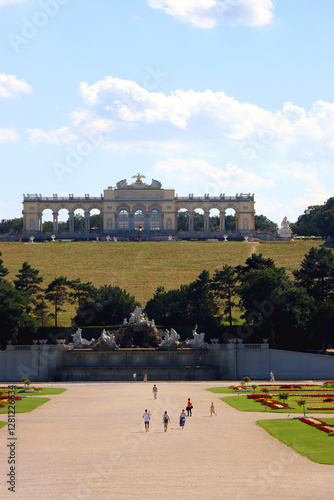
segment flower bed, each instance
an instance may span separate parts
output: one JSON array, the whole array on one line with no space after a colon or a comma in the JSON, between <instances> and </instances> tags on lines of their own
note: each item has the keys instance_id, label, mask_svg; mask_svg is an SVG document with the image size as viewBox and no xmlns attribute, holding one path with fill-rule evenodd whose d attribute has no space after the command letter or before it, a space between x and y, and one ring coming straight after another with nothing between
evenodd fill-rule
<instances>
[{"instance_id":1,"label":"flower bed","mask_svg":"<svg viewBox=\"0 0 334 500\"><path fill-rule=\"evenodd\" d=\"M334 435L334 425L330 425L323 421L319 419L311 418L299 418L300 421L317 428L318 429L328 433L328 434L333 435Z\"/></svg>"}]
</instances>

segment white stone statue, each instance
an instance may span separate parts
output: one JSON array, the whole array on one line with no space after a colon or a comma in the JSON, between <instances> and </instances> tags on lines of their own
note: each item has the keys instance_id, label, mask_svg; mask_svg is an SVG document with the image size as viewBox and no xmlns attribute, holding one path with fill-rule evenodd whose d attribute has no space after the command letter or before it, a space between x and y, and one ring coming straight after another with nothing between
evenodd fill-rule
<instances>
[{"instance_id":1,"label":"white stone statue","mask_svg":"<svg viewBox=\"0 0 334 500\"><path fill-rule=\"evenodd\" d=\"M193 333L193 339L188 340L186 343L187 346L192 348L195 349L201 349L207 347L207 343L204 341L205 335L205 333L203 332L199 334L197 332L197 326L199 325L196 325L196 326L192 333Z\"/></svg>"},{"instance_id":2,"label":"white stone statue","mask_svg":"<svg viewBox=\"0 0 334 500\"><path fill-rule=\"evenodd\" d=\"M177 345L179 342L180 337L177 333L172 327L170 331L170 333L167 329L164 338L159 345L159 347L171 347Z\"/></svg>"},{"instance_id":3,"label":"white stone statue","mask_svg":"<svg viewBox=\"0 0 334 500\"><path fill-rule=\"evenodd\" d=\"M285 216L281 224L281 228L278 231L278 235L283 238L291 238L292 232L291 227L290 229L290 224L286 216Z\"/></svg>"},{"instance_id":4,"label":"white stone statue","mask_svg":"<svg viewBox=\"0 0 334 500\"><path fill-rule=\"evenodd\" d=\"M101 343L106 343L111 348L117 349L119 346L116 342L115 338L115 334L109 332L104 329L101 334L98 340L97 345L98 345Z\"/></svg>"},{"instance_id":5,"label":"white stone statue","mask_svg":"<svg viewBox=\"0 0 334 500\"><path fill-rule=\"evenodd\" d=\"M73 339L73 343L68 344L70 345L74 345L74 347L88 346L91 345L91 344L94 339L91 341L86 340L88 339L82 338L82 329L79 328L74 335L73 333L72 335Z\"/></svg>"}]
</instances>

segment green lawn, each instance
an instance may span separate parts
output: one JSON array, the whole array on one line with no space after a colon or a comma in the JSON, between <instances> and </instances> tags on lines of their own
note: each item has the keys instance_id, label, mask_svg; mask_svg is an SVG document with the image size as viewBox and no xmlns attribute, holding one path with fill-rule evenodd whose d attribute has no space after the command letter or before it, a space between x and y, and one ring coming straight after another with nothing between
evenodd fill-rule
<instances>
[{"instance_id":1,"label":"green lawn","mask_svg":"<svg viewBox=\"0 0 334 500\"><path fill-rule=\"evenodd\" d=\"M66 389L58 388L42 388L41 391L36 391L33 393L19 393L17 390L16 395L19 396L29 396L33 397L41 395L51 395L60 394L67 390Z\"/></svg>"},{"instance_id":2,"label":"green lawn","mask_svg":"<svg viewBox=\"0 0 334 500\"><path fill-rule=\"evenodd\" d=\"M304 409L297 404L296 400L305 399L302 397L298 397L294 396L289 398L284 402L292 408L288 409L273 409L264 405L259 402L256 402L252 399L247 399L247 395L240 395L233 396L220 398L225 402L234 408L240 411L264 412L283 413L289 413L287 414L295 413L302 414ZM309 415L322 413L326 414L330 413L330 414L334 413L334 410L306 410L306 416ZM314 400L310 399L310 405L315 406ZM321 406L320 402L317 406ZM275 397L275 399L279 399ZM306 398L307 400L310 398ZM307 402L306 408L308 404Z\"/></svg>"},{"instance_id":3,"label":"green lawn","mask_svg":"<svg viewBox=\"0 0 334 500\"><path fill-rule=\"evenodd\" d=\"M239 393L233 390L232 388L228 387L214 387L207 389L207 390L214 393L231 394L236 394L234 395L241 394L251 394L253 393L253 389L250 388L246 391L240 391Z\"/></svg>"},{"instance_id":4,"label":"green lawn","mask_svg":"<svg viewBox=\"0 0 334 500\"><path fill-rule=\"evenodd\" d=\"M49 401L50 401L50 398L34 397L27 397L20 400L15 401L15 412L18 413L24 413L33 411L36 408L40 406ZM0 407L0 415L3 414L7 414L8 412L8 407L6 406L4 407Z\"/></svg>"},{"instance_id":5,"label":"green lawn","mask_svg":"<svg viewBox=\"0 0 334 500\"><path fill-rule=\"evenodd\" d=\"M0 429L8 424L7 423L7 422L0 422Z\"/></svg>"},{"instance_id":6,"label":"green lawn","mask_svg":"<svg viewBox=\"0 0 334 500\"><path fill-rule=\"evenodd\" d=\"M5 267L9 269L8 279L14 279L25 260L34 268L38 269L46 285L53 279L62 275L70 279L80 278L82 282L90 281L97 287L107 284L118 286L135 296L142 306L152 297L158 286L164 286L166 290L179 288L181 284L188 284L196 279L202 270L206 269L211 273L225 264L233 265L243 264L252 253L263 253L264 257L272 257L277 266L284 266L291 275L292 270L299 267L304 256L312 246L318 246L323 243L318 241L266 242L258 244L239 242L221 242L180 241L176 242L102 242L98 244L91 242L55 243L44 243L40 245L25 245L21 243L1 242L0 249ZM67 326L75 311L75 306L66 304L66 311L59 315L59 326Z\"/></svg>"},{"instance_id":7,"label":"green lawn","mask_svg":"<svg viewBox=\"0 0 334 500\"><path fill-rule=\"evenodd\" d=\"M322 464L327 464L334 465L334 437L330 436L325 432L299 421L298 419L283 419L279 420L263 420L256 422L273 436L303 455L315 462ZM334 419L323 419L329 424L334 424Z\"/></svg>"}]
</instances>

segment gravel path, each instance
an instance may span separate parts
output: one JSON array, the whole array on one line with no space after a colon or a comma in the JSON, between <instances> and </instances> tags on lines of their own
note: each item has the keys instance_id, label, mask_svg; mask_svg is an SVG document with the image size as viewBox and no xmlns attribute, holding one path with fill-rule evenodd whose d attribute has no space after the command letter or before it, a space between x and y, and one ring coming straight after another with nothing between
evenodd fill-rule
<instances>
[{"instance_id":1,"label":"gravel path","mask_svg":"<svg viewBox=\"0 0 334 500\"><path fill-rule=\"evenodd\" d=\"M0 429L0 497L30 500L49 499L158 499L225 499L230 500L267 499L333 499L332 486L333 466L314 464L273 438L255 423L259 418L287 418L281 415L245 412L239 412L219 400L221 396L204 390L217 385L230 385L232 382L157 382L159 399L153 400L152 389L153 381L132 383L72 383L52 384L52 387L66 387L67 391L60 395L51 396L51 401L30 413L17 414L16 469L16 494L7 491L6 474L10 471L7 462L8 427ZM187 419L184 431L178 426L178 417L189 396L194 404L193 415ZM142 415L146 407L151 411L150 432L145 433ZM166 409L172 419L167 432L163 432L162 415ZM209 417L210 401L214 401L218 416Z\"/></svg>"}]
</instances>

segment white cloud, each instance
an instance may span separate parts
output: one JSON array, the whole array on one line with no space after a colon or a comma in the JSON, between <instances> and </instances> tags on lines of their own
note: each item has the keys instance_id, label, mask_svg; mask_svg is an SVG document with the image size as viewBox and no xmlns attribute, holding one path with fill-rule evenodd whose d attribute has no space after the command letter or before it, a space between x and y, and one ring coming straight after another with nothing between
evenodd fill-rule
<instances>
[{"instance_id":1,"label":"white cloud","mask_svg":"<svg viewBox=\"0 0 334 500\"><path fill-rule=\"evenodd\" d=\"M284 103L281 109L275 112L262 108L250 103L243 103L221 91L215 92L209 89L201 92L177 89L169 94L147 90L133 81L109 76L91 85L85 82L81 83L80 92L83 100L81 108L74 109L70 116L71 123L57 130L47 131L36 129L28 131L30 139L33 143L44 142L55 144L77 140L88 133L98 133L103 135L103 142L105 147L127 147L149 149L153 152L155 143L157 150L161 149L161 154L168 155L168 149L184 156L189 153L204 158L213 153L218 157L228 150L232 160L242 164L255 158L260 159L268 164L275 163L286 170L291 163L321 164L324 170L332 169L334 148L334 104L318 100L309 111L297 106L290 102ZM279 168L265 173L266 183L270 179L276 179L279 175ZM250 184L258 186L259 182L252 179ZM258 170L260 166L252 166Z\"/></svg>"},{"instance_id":2,"label":"white cloud","mask_svg":"<svg viewBox=\"0 0 334 500\"><path fill-rule=\"evenodd\" d=\"M226 164L223 168L211 165L206 160L195 159L171 158L168 160L159 162L155 164L155 169L167 178L170 177L178 178L178 181L185 185L186 189L190 189L197 193L209 193L217 195L222 192L227 188L229 192L248 192L253 191L259 187L267 188L272 187L274 183L272 179L262 177L244 169L235 164Z\"/></svg>"},{"instance_id":3,"label":"white cloud","mask_svg":"<svg viewBox=\"0 0 334 500\"><path fill-rule=\"evenodd\" d=\"M0 130L0 143L13 142L18 141L20 138L15 128L11 127L7 127L9 128L1 129Z\"/></svg>"},{"instance_id":4,"label":"white cloud","mask_svg":"<svg viewBox=\"0 0 334 500\"><path fill-rule=\"evenodd\" d=\"M149 6L156 9L161 9L176 19L181 22L188 23L199 28L212 28L219 24L242 25L253 27L259 27L272 23L274 4L272 0L147 0Z\"/></svg>"},{"instance_id":5,"label":"white cloud","mask_svg":"<svg viewBox=\"0 0 334 500\"><path fill-rule=\"evenodd\" d=\"M32 129L26 128L25 130L28 135L28 140L33 144L43 143L52 144L70 143L76 140L76 137L71 131L68 127L62 127L58 129L48 132L38 129Z\"/></svg>"},{"instance_id":6,"label":"white cloud","mask_svg":"<svg viewBox=\"0 0 334 500\"><path fill-rule=\"evenodd\" d=\"M7 75L3 73L0 73L0 97L9 98L18 96L22 93L30 93L32 90L31 86L23 79L19 80L15 75Z\"/></svg>"}]
</instances>

